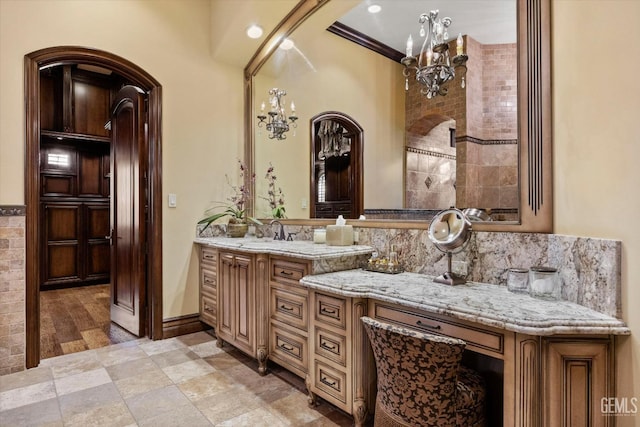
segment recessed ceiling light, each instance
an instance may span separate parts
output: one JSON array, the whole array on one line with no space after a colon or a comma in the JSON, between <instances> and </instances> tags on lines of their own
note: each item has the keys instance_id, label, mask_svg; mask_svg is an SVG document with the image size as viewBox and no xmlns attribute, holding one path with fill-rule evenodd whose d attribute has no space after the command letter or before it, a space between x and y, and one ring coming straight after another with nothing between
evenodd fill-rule
<instances>
[{"instance_id":1,"label":"recessed ceiling light","mask_svg":"<svg viewBox=\"0 0 640 427\"><path fill-rule=\"evenodd\" d=\"M259 26L254 24L249 27L246 31L247 36L253 39L256 39L261 37L263 33L263 29Z\"/></svg>"},{"instance_id":2,"label":"recessed ceiling light","mask_svg":"<svg viewBox=\"0 0 640 427\"><path fill-rule=\"evenodd\" d=\"M368 12L373 14L377 13L381 11L381 6L376 4L373 4L369 6L367 10L368 10Z\"/></svg>"},{"instance_id":3,"label":"recessed ceiling light","mask_svg":"<svg viewBox=\"0 0 640 427\"><path fill-rule=\"evenodd\" d=\"M287 38L288 39L284 39L279 46L280 49L285 50L289 50L294 47L294 43L291 39Z\"/></svg>"}]
</instances>

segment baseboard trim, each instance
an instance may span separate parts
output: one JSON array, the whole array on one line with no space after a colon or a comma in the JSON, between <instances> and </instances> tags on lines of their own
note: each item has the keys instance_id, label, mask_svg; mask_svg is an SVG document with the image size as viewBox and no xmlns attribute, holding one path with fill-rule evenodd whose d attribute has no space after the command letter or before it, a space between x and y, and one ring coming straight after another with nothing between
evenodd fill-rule
<instances>
[{"instance_id":1,"label":"baseboard trim","mask_svg":"<svg viewBox=\"0 0 640 427\"><path fill-rule=\"evenodd\" d=\"M163 319L162 326L163 324L163 339L165 339L210 329L210 327L199 320L199 313L194 313L194 314L179 316L167 319Z\"/></svg>"}]
</instances>

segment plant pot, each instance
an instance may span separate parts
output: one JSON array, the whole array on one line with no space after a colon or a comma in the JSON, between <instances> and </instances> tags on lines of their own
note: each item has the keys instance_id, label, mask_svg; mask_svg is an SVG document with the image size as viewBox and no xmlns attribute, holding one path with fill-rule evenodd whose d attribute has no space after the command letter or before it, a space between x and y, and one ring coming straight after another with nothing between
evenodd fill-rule
<instances>
[{"instance_id":1,"label":"plant pot","mask_svg":"<svg viewBox=\"0 0 640 427\"><path fill-rule=\"evenodd\" d=\"M227 224L227 236L230 237L244 237L248 230L248 224L244 223L231 223Z\"/></svg>"}]
</instances>

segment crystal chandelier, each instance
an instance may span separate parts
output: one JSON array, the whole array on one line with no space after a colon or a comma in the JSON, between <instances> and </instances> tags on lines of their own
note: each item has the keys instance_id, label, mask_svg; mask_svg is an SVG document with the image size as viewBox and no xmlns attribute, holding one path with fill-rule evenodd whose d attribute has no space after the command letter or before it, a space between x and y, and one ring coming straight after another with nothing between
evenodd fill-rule
<instances>
[{"instance_id":1,"label":"crystal chandelier","mask_svg":"<svg viewBox=\"0 0 640 427\"><path fill-rule=\"evenodd\" d=\"M261 114L256 117L259 119L258 127L262 127L264 123L269 134L269 139L273 139L282 140L286 139L285 133L289 131L291 122L291 127L298 127L295 122L298 118L295 114L295 105L291 101L291 114L287 119L284 106L284 98L286 91L278 88L274 88L269 91L270 96L269 101L271 107L269 112L265 116L265 102L261 103Z\"/></svg>"},{"instance_id":2,"label":"crystal chandelier","mask_svg":"<svg viewBox=\"0 0 640 427\"><path fill-rule=\"evenodd\" d=\"M420 15L419 22L421 24L420 35L424 40L418 56L413 56L413 40L411 34L407 40L406 55L400 62L406 67L403 71L405 78L405 90L408 90L408 78L413 70L415 72L417 81L425 87L421 88L421 93L430 99L438 95L445 96L448 91L448 82L455 78L455 70L460 69L465 72L468 56L463 53L463 39L460 33L457 38L456 55L450 60L447 28L451 25L452 20L448 17L438 19L438 9ZM465 88L465 77L461 76L461 87ZM425 31L425 23L429 25Z\"/></svg>"}]
</instances>

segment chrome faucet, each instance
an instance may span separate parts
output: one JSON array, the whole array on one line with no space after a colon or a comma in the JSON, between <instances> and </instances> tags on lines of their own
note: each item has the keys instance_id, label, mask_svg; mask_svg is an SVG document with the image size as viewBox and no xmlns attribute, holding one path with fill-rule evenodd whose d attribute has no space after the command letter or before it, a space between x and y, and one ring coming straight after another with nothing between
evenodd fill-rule
<instances>
[{"instance_id":1,"label":"chrome faucet","mask_svg":"<svg viewBox=\"0 0 640 427\"><path fill-rule=\"evenodd\" d=\"M274 235L274 240L280 240L284 241L286 238L283 224L280 221L276 220L271 220L270 225L278 224L280 227L279 231L277 231Z\"/></svg>"}]
</instances>

